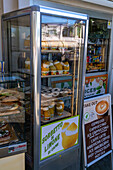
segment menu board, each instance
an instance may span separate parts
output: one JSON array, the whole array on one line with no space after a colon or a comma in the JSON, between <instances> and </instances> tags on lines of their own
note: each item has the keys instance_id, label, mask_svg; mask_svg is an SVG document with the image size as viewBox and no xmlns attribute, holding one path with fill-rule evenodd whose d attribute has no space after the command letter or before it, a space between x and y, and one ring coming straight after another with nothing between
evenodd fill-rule
<instances>
[{"instance_id":1,"label":"menu board","mask_svg":"<svg viewBox=\"0 0 113 170\"><path fill-rule=\"evenodd\" d=\"M41 127L41 150L40 159L42 160L55 154L71 147L78 144L79 125L79 116L80 115L69 118L63 119L59 121L42 126Z\"/></svg>"},{"instance_id":2,"label":"menu board","mask_svg":"<svg viewBox=\"0 0 113 170\"><path fill-rule=\"evenodd\" d=\"M112 140L111 133L112 135L111 130L111 97L109 94L105 94L107 95L104 95L90 99L85 100L84 103L83 126L84 145L85 155L86 164L92 164L97 161L104 157L106 154L110 152L112 147L111 144L111 138Z\"/></svg>"},{"instance_id":3,"label":"menu board","mask_svg":"<svg viewBox=\"0 0 113 170\"><path fill-rule=\"evenodd\" d=\"M101 94L105 94L107 91L107 83L108 75L106 74L102 75L100 75L94 76L86 77L85 82L85 91L84 98L86 98L99 95Z\"/></svg>"}]
</instances>

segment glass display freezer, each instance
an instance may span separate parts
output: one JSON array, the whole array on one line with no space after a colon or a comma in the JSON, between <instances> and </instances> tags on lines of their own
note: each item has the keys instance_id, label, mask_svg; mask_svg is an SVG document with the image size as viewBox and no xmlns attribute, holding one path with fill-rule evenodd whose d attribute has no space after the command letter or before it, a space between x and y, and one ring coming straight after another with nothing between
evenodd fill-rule
<instances>
[{"instance_id":1,"label":"glass display freezer","mask_svg":"<svg viewBox=\"0 0 113 170\"><path fill-rule=\"evenodd\" d=\"M5 74L12 76L17 76L24 81L24 92L25 124L25 141L27 142L26 163L26 167L37 169L53 168L62 169L73 167L79 169L80 167L81 132L82 126L82 113L85 72L86 61L85 57L87 53L88 22L88 17L87 15L51 8L39 6L32 6L32 7L12 12L2 16L3 50L3 60L5 63ZM17 86L20 90L22 85L17 81ZM9 89L10 86L5 86L4 89ZM11 88L14 88L12 84Z\"/></svg>"}]
</instances>

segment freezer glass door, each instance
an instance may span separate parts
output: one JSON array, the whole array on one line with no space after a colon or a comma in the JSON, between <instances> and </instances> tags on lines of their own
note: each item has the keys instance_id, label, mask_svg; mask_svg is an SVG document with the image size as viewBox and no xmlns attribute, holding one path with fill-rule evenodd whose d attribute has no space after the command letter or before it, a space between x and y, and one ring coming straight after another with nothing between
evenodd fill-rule
<instances>
[{"instance_id":1,"label":"freezer glass door","mask_svg":"<svg viewBox=\"0 0 113 170\"><path fill-rule=\"evenodd\" d=\"M70 18L62 17L47 15L42 15L41 20L42 21L41 28L41 126L41 160L46 158L62 150L64 150L78 143L79 125L79 117L77 111L77 101L79 97L78 94L78 82L80 69L80 65L83 60L84 43L85 35L85 21Z\"/></svg>"}]
</instances>

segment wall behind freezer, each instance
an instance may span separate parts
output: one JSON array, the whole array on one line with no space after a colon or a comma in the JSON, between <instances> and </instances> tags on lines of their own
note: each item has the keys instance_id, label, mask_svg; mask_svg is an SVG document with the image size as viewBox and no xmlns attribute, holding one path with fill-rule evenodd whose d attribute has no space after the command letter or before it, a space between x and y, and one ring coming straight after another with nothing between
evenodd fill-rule
<instances>
[{"instance_id":1,"label":"wall behind freezer","mask_svg":"<svg viewBox=\"0 0 113 170\"><path fill-rule=\"evenodd\" d=\"M6 13L13 11L18 9L18 0L3 0L3 12Z\"/></svg>"}]
</instances>

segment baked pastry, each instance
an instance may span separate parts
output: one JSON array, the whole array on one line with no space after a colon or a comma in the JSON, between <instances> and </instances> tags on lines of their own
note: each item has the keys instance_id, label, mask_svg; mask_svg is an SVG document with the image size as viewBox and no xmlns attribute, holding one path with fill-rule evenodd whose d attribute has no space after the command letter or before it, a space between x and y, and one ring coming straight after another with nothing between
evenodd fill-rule
<instances>
[{"instance_id":1,"label":"baked pastry","mask_svg":"<svg viewBox=\"0 0 113 170\"><path fill-rule=\"evenodd\" d=\"M56 98L59 97L59 92L54 92L53 91L52 96Z\"/></svg>"},{"instance_id":2,"label":"baked pastry","mask_svg":"<svg viewBox=\"0 0 113 170\"><path fill-rule=\"evenodd\" d=\"M3 121L4 122L0 122L0 130L3 129L5 129L7 127L7 123L6 123Z\"/></svg>"},{"instance_id":3,"label":"baked pastry","mask_svg":"<svg viewBox=\"0 0 113 170\"><path fill-rule=\"evenodd\" d=\"M10 135L11 135L9 130L0 130L0 142L3 142L10 139Z\"/></svg>"},{"instance_id":4,"label":"baked pastry","mask_svg":"<svg viewBox=\"0 0 113 170\"><path fill-rule=\"evenodd\" d=\"M21 93L17 91L12 89L4 89L0 91L0 96L10 96L15 95Z\"/></svg>"},{"instance_id":5,"label":"baked pastry","mask_svg":"<svg viewBox=\"0 0 113 170\"><path fill-rule=\"evenodd\" d=\"M13 111L17 109L18 109L19 106L16 104L8 106L3 106L1 107L0 105L0 113Z\"/></svg>"},{"instance_id":6,"label":"baked pastry","mask_svg":"<svg viewBox=\"0 0 113 170\"><path fill-rule=\"evenodd\" d=\"M62 62L60 62L56 60L54 61L54 65L56 68L56 74L60 75L63 74L63 67L61 63Z\"/></svg>"},{"instance_id":7,"label":"baked pastry","mask_svg":"<svg viewBox=\"0 0 113 170\"><path fill-rule=\"evenodd\" d=\"M65 63L64 61L63 70L63 74L69 74L69 64L67 60Z\"/></svg>"},{"instance_id":8,"label":"baked pastry","mask_svg":"<svg viewBox=\"0 0 113 170\"><path fill-rule=\"evenodd\" d=\"M15 110L13 111L9 111L0 113L0 116L5 116L8 115L6 116L16 114L20 114L20 110Z\"/></svg>"},{"instance_id":9,"label":"baked pastry","mask_svg":"<svg viewBox=\"0 0 113 170\"><path fill-rule=\"evenodd\" d=\"M77 125L73 122L70 126L68 123L63 125L61 134L62 136L62 145L64 149L70 148L70 147L74 146L74 145L78 138L78 129Z\"/></svg>"},{"instance_id":10,"label":"baked pastry","mask_svg":"<svg viewBox=\"0 0 113 170\"><path fill-rule=\"evenodd\" d=\"M16 102L20 100L16 97L14 96L10 96L5 98L0 102Z\"/></svg>"},{"instance_id":11,"label":"baked pastry","mask_svg":"<svg viewBox=\"0 0 113 170\"><path fill-rule=\"evenodd\" d=\"M41 95L46 98L51 98L53 94L51 93L47 93L49 92L45 93L42 93Z\"/></svg>"},{"instance_id":12,"label":"baked pastry","mask_svg":"<svg viewBox=\"0 0 113 170\"><path fill-rule=\"evenodd\" d=\"M53 94L55 92L60 92L60 89L58 88L53 88L52 90Z\"/></svg>"},{"instance_id":13,"label":"baked pastry","mask_svg":"<svg viewBox=\"0 0 113 170\"><path fill-rule=\"evenodd\" d=\"M46 76L49 75L49 69L50 63L48 61L44 61L41 65L41 70L42 76Z\"/></svg>"}]
</instances>

